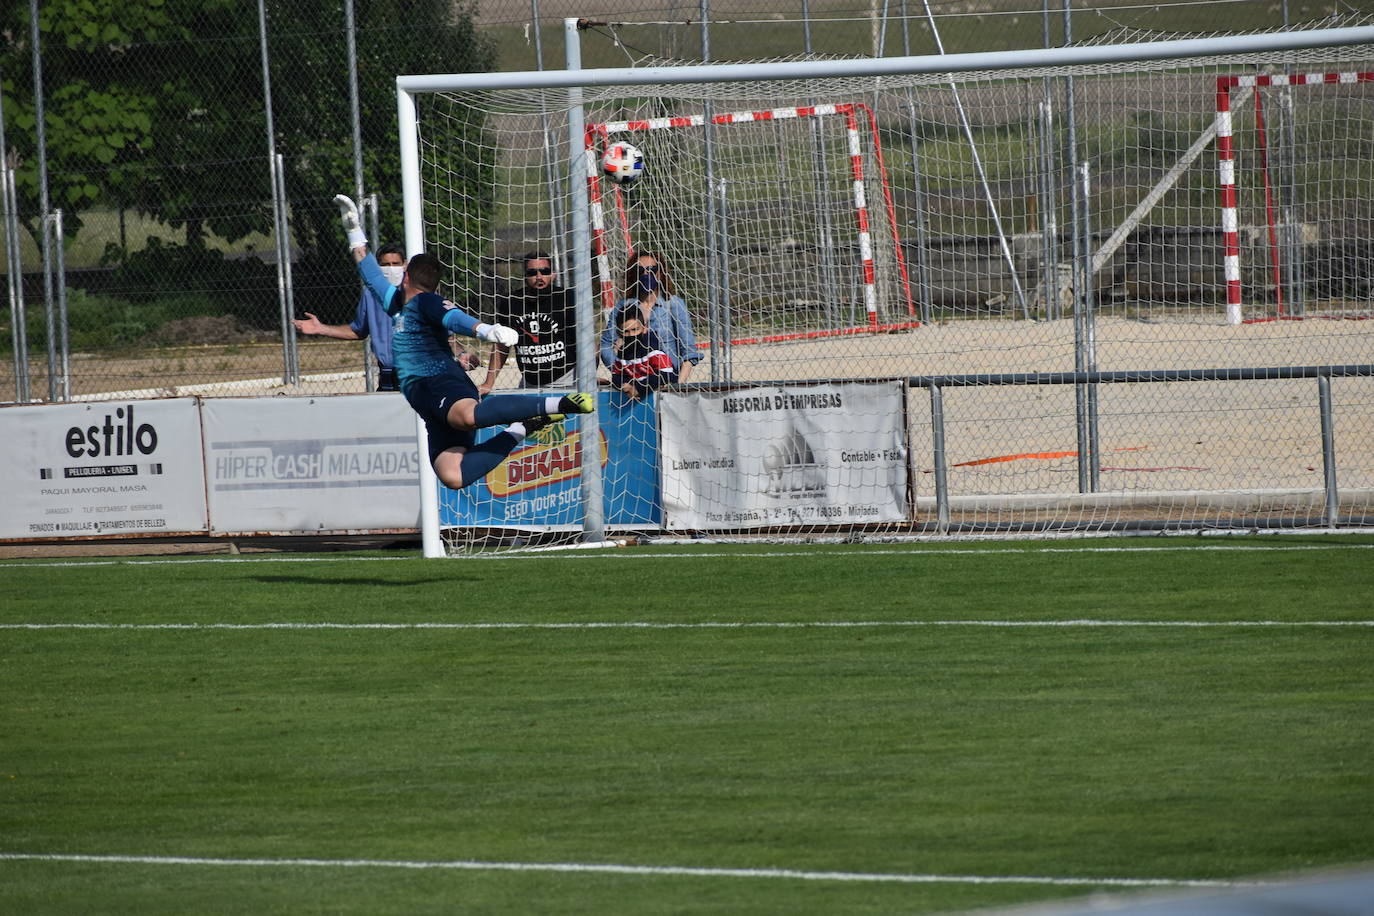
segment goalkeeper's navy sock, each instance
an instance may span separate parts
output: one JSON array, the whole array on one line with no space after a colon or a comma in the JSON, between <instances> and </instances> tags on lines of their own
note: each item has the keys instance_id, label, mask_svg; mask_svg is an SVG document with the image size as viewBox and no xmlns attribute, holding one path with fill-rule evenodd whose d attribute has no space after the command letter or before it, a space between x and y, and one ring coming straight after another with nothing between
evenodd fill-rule
<instances>
[{"instance_id":1,"label":"goalkeeper's navy sock","mask_svg":"<svg viewBox=\"0 0 1374 916\"><path fill-rule=\"evenodd\" d=\"M488 397L479 402L474 411L475 426L482 427L502 425L546 413L544 397L539 395L499 395Z\"/></svg>"},{"instance_id":2,"label":"goalkeeper's navy sock","mask_svg":"<svg viewBox=\"0 0 1374 916\"><path fill-rule=\"evenodd\" d=\"M508 431L504 431L489 439L468 449L461 460L460 469L463 487L467 487L483 478L495 468L519 443L523 436L518 437Z\"/></svg>"}]
</instances>

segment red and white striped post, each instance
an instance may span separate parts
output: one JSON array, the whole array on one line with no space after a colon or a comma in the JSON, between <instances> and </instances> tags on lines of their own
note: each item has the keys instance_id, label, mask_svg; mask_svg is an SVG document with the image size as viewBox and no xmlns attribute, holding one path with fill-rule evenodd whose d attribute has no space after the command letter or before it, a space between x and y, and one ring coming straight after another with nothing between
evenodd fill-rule
<instances>
[{"instance_id":1,"label":"red and white striped post","mask_svg":"<svg viewBox=\"0 0 1374 916\"><path fill-rule=\"evenodd\" d=\"M603 313L609 316L615 302L614 281L610 268L605 241L606 230L599 178L600 172L600 162L597 152L599 139L604 146L605 132L592 125L587 127L584 133L585 143L586 178L588 185L591 231L594 257L597 264Z\"/></svg>"},{"instance_id":2,"label":"red and white striped post","mask_svg":"<svg viewBox=\"0 0 1374 916\"><path fill-rule=\"evenodd\" d=\"M1216 102L1218 161L1221 198L1225 277L1227 288L1227 321L1231 324L1242 323L1242 286L1240 270L1237 202L1238 198L1231 107L1231 91L1238 87L1254 88L1335 84L1374 83L1374 72L1324 72L1291 75L1277 74L1218 77ZM1277 246L1272 203L1266 173L1266 207L1271 249ZM1284 318L1282 294L1277 255L1273 255L1273 267L1276 286L1279 290L1279 318ZM1260 142L1265 143L1263 122L1259 119ZM1262 109L1257 108L1257 118L1262 119ZM1260 151L1267 160L1267 148Z\"/></svg>"},{"instance_id":3,"label":"red and white striped post","mask_svg":"<svg viewBox=\"0 0 1374 916\"><path fill-rule=\"evenodd\" d=\"M1237 84L1237 77L1219 77L1217 81L1216 110L1216 126L1224 256L1223 260L1227 299L1226 316L1228 324L1240 324L1242 319L1242 292L1239 261L1239 244L1236 181L1233 144L1233 130L1230 105L1231 99L1230 89Z\"/></svg>"}]
</instances>

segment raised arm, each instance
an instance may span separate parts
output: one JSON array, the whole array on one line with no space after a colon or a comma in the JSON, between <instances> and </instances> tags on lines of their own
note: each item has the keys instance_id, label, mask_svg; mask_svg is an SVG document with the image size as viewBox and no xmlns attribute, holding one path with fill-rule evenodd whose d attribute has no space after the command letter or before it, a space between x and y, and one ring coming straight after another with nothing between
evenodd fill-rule
<instances>
[{"instance_id":1,"label":"raised arm","mask_svg":"<svg viewBox=\"0 0 1374 916\"><path fill-rule=\"evenodd\" d=\"M334 200L340 211L341 221L346 234L350 249L356 261L360 261L367 252L367 240L362 229L357 205L348 197L344 195L336 195Z\"/></svg>"},{"instance_id":2,"label":"raised arm","mask_svg":"<svg viewBox=\"0 0 1374 916\"><path fill-rule=\"evenodd\" d=\"M453 303L435 293L418 293L411 301L420 312L422 319L427 323L440 325L450 333L475 338L504 346L514 346L518 340L518 334L514 329L498 324L483 323Z\"/></svg>"},{"instance_id":3,"label":"raised arm","mask_svg":"<svg viewBox=\"0 0 1374 916\"><path fill-rule=\"evenodd\" d=\"M336 195L334 201L339 208L341 221L347 237L351 253L358 266L358 270L366 287L377 297L389 315L398 313L403 303L397 295L398 289L388 281L382 273L374 255L368 250L366 238L361 226L357 205L345 195Z\"/></svg>"},{"instance_id":4,"label":"raised arm","mask_svg":"<svg viewBox=\"0 0 1374 916\"><path fill-rule=\"evenodd\" d=\"M363 252L362 257L358 259L358 271L365 285L380 301L389 315L393 315L400 311L403 304L397 287L389 283L382 271L374 255L364 249L355 249L354 253Z\"/></svg>"}]
</instances>

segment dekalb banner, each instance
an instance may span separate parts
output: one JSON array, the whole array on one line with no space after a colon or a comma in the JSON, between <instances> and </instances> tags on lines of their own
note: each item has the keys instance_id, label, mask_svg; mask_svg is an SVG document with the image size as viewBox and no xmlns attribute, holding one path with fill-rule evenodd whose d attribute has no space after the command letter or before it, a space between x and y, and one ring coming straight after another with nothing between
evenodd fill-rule
<instances>
[{"instance_id":1,"label":"dekalb banner","mask_svg":"<svg viewBox=\"0 0 1374 916\"><path fill-rule=\"evenodd\" d=\"M660 394L664 527L676 530L744 529L768 526L850 524L902 521L909 519L907 454L902 382L854 382L744 388L722 392L668 392Z\"/></svg>"},{"instance_id":2,"label":"dekalb banner","mask_svg":"<svg viewBox=\"0 0 1374 916\"><path fill-rule=\"evenodd\" d=\"M524 529L580 528L583 520L580 469L584 444L578 418L574 415L560 424L553 424L526 439L508 458L483 480L456 492L440 485L440 525L447 527L490 527ZM619 392L603 391L596 396L600 435L594 446L602 467L605 521L608 526L624 528L658 528L661 516L658 497L657 428L653 400L632 401ZM500 429L479 430L478 442L500 433Z\"/></svg>"},{"instance_id":3,"label":"dekalb banner","mask_svg":"<svg viewBox=\"0 0 1374 916\"><path fill-rule=\"evenodd\" d=\"M0 452L7 470L7 485L0 489L0 539L48 538L204 532L207 527L199 413L195 399L171 399L158 401L122 401L76 404L7 407L0 410Z\"/></svg>"}]
</instances>

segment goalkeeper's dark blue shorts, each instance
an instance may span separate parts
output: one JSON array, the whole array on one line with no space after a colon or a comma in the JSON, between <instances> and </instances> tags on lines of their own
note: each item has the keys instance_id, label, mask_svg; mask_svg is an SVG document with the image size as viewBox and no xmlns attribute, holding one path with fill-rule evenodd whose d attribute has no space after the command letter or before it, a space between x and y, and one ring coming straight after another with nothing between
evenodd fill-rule
<instances>
[{"instance_id":1,"label":"goalkeeper's dark blue shorts","mask_svg":"<svg viewBox=\"0 0 1374 916\"><path fill-rule=\"evenodd\" d=\"M474 430L456 430L448 424L447 416L454 403L466 399L480 400L480 393L468 375L455 364L454 371L418 379L403 388L404 397L425 422L429 441L429 456L431 464L439 454L453 447L470 448L474 442Z\"/></svg>"}]
</instances>

